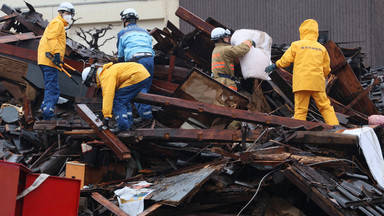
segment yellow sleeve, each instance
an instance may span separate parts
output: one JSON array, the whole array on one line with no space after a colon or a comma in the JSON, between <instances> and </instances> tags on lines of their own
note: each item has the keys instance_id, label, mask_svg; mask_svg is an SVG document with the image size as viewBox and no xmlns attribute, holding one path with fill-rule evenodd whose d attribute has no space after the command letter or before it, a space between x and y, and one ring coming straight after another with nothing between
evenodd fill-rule
<instances>
[{"instance_id":1,"label":"yellow sleeve","mask_svg":"<svg viewBox=\"0 0 384 216\"><path fill-rule=\"evenodd\" d=\"M48 44L49 49L52 54L59 53L60 51L61 46L59 42L59 37L62 33L62 31L65 31L64 26L64 24L59 20L53 20L45 31L47 41L47 46Z\"/></svg>"},{"instance_id":2,"label":"yellow sleeve","mask_svg":"<svg viewBox=\"0 0 384 216\"><path fill-rule=\"evenodd\" d=\"M324 59L323 68L324 75L326 78L329 74L331 70L330 65L330 59L329 55L327 51L325 51L325 55Z\"/></svg>"},{"instance_id":3,"label":"yellow sleeve","mask_svg":"<svg viewBox=\"0 0 384 216\"><path fill-rule=\"evenodd\" d=\"M110 69L105 69L107 70L103 72L105 73L108 72L108 76L101 82L103 101L102 108L102 113L103 111L104 118L112 118L112 114L113 102L115 94L116 84L116 77L117 73L116 73Z\"/></svg>"},{"instance_id":4,"label":"yellow sleeve","mask_svg":"<svg viewBox=\"0 0 384 216\"><path fill-rule=\"evenodd\" d=\"M294 44L291 44L291 45L288 49L278 61L276 61L276 65L278 68L282 68L287 67L292 63L294 62L296 54L294 47Z\"/></svg>"}]
</instances>

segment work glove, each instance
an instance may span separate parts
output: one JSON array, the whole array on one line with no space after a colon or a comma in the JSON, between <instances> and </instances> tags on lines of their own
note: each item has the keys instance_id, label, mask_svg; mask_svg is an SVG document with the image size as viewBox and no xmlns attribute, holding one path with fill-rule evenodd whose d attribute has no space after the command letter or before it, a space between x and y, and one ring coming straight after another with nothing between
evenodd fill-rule
<instances>
[{"instance_id":1,"label":"work glove","mask_svg":"<svg viewBox=\"0 0 384 216\"><path fill-rule=\"evenodd\" d=\"M256 42L252 40L252 46L256 48Z\"/></svg>"},{"instance_id":2,"label":"work glove","mask_svg":"<svg viewBox=\"0 0 384 216\"><path fill-rule=\"evenodd\" d=\"M270 65L265 68L265 72L270 72L276 69L277 69L277 68L276 64L272 64Z\"/></svg>"},{"instance_id":3,"label":"work glove","mask_svg":"<svg viewBox=\"0 0 384 216\"><path fill-rule=\"evenodd\" d=\"M107 118L104 118L103 123L102 121L102 125L99 126L99 131L109 129L109 120L111 119Z\"/></svg>"},{"instance_id":4,"label":"work glove","mask_svg":"<svg viewBox=\"0 0 384 216\"><path fill-rule=\"evenodd\" d=\"M124 57L118 57L118 63L123 62L124 62Z\"/></svg>"},{"instance_id":5,"label":"work glove","mask_svg":"<svg viewBox=\"0 0 384 216\"><path fill-rule=\"evenodd\" d=\"M60 53L56 53L55 52L54 57L52 61L54 65L55 63L56 66L60 66L61 62Z\"/></svg>"}]
</instances>

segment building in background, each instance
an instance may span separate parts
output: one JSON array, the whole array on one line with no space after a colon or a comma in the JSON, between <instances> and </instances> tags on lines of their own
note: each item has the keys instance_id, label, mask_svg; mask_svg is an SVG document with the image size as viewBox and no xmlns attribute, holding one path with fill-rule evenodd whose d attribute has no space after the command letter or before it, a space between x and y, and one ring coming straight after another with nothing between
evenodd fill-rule
<instances>
[{"instance_id":1,"label":"building in background","mask_svg":"<svg viewBox=\"0 0 384 216\"><path fill-rule=\"evenodd\" d=\"M110 55L117 52L116 43L117 41L116 34L124 27L120 19L120 12L127 8L134 8L137 12L139 16L138 24L145 29L151 30L156 27L162 29L166 24L168 20L175 24L177 27L179 24L179 18L176 17L175 12L178 7L178 0L135 0L137 1L107 0L102 1L94 0L27 0L25 1L34 6L35 10L43 15L43 18L47 20L48 22L58 15L57 9L60 4L65 1L71 2L74 6L76 11L75 19L78 19L72 27L67 31L68 37L86 46L88 45L83 39L77 36L76 29L78 32L80 27L85 31L95 28L102 28L112 24L112 29L107 31L105 36L99 40L101 44L104 40L114 36L116 37L106 42L106 44L100 47L100 50ZM3 0L2 3L14 8L20 8L23 10L28 10L23 0ZM7 15L0 11L0 16L4 16Z\"/></svg>"},{"instance_id":2,"label":"building in background","mask_svg":"<svg viewBox=\"0 0 384 216\"><path fill-rule=\"evenodd\" d=\"M305 19L312 18L318 21L320 30L322 34L345 48L351 48L362 47L362 52L367 54L364 60L365 66L384 66L384 28L384 1L380 0L325 0L321 1L315 0L220 0L179 0L180 5L203 19L210 17L216 20L234 30L244 28L251 29L255 29L267 32L273 39L273 44L290 44L291 42L299 39L299 35L298 30L299 26ZM180 27L183 32L189 32L193 27L182 20Z\"/></svg>"}]
</instances>

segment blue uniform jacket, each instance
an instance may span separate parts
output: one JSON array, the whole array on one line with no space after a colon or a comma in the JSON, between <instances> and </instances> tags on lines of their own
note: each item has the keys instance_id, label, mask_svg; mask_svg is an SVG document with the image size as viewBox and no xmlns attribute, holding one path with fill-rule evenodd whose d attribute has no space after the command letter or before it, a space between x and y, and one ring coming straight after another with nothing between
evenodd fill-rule
<instances>
[{"instance_id":1,"label":"blue uniform jacket","mask_svg":"<svg viewBox=\"0 0 384 216\"><path fill-rule=\"evenodd\" d=\"M150 52L154 56L154 52L152 48L152 38L150 34L144 29L140 27L135 23L130 23L130 24L119 32L117 36L118 38L117 44L118 52L118 57L124 57L124 61L128 61L134 54L144 52Z\"/></svg>"}]
</instances>

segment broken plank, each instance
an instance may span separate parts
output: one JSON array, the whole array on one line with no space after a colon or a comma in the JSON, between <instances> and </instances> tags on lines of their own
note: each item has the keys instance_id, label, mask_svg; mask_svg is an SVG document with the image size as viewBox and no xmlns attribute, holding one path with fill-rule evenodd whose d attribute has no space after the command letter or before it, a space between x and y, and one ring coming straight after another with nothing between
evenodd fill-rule
<instances>
[{"instance_id":1,"label":"broken plank","mask_svg":"<svg viewBox=\"0 0 384 216\"><path fill-rule=\"evenodd\" d=\"M126 138L140 136L145 140L156 139L154 140L181 141L191 141L228 142L241 142L241 130L231 130L209 129L184 129L160 128L158 129L140 129L133 131L129 131L121 132L118 136L122 139ZM255 140L260 134L260 131L254 130L248 140L251 141Z\"/></svg>"},{"instance_id":2,"label":"broken plank","mask_svg":"<svg viewBox=\"0 0 384 216\"><path fill-rule=\"evenodd\" d=\"M336 158L320 156L314 156L296 155L287 152L283 152L276 154L267 154L261 155L257 153L259 152L252 153L254 152L247 152L243 153L244 152L240 153L240 156L242 163L256 162L265 161L278 161L283 162L289 160L296 160L301 162L299 163L308 164L323 162L333 160L337 159Z\"/></svg>"},{"instance_id":3,"label":"broken plank","mask_svg":"<svg viewBox=\"0 0 384 216\"><path fill-rule=\"evenodd\" d=\"M322 123L312 122L300 120L293 119L285 117L270 115L263 113L237 109L199 102L186 100L175 98L151 94L145 93L139 93L137 97L134 100L135 102L151 104L152 105L163 106L180 109L191 112L205 113L212 114L225 118L247 122L256 123L265 125L278 126L283 126L287 127L292 128L302 127L308 130L314 129L318 128L324 130L329 130L333 128L333 126Z\"/></svg>"},{"instance_id":4,"label":"broken plank","mask_svg":"<svg viewBox=\"0 0 384 216\"><path fill-rule=\"evenodd\" d=\"M337 133L325 131L310 131L312 132L304 131L297 131L297 133L296 137L291 140L291 141L295 143L314 144L321 144L342 145L357 145L359 141L358 136L356 135Z\"/></svg>"},{"instance_id":5,"label":"broken plank","mask_svg":"<svg viewBox=\"0 0 384 216\"><path fill-rule=\"evenodd\" d=\"M13 35L3 36L0 37L0 43L7 43L19 41L34 39L40 38L42 36L35 36L34 33L30 32L28 32L26 33Z\"/></svg>"},{"instance_id":6,"label":"broken plank","mask_svg":"<svg viewBox=\"0 0 384 216\"><path fill-rule=\"evenodd\" d=\"M182 7L180 7L176 10L175 14L181 19L187 22L193 26L197 28L210 36L211 32L215 27L206 22L194 14Z\"/></svg>"},{"instance_id":7,"label":"broken plank","mask_svg":"<svg viewBox=\"0 0 384 216\"><path fill-rule=\"evenodd\" d=\"M151 213L163 205L159 203L156 203L146 209L144 211L137 215L138 216L145 216Z\"/></svg>"},{"instance_id":8,"label":"broken plank","mask_svg":"<svg viewBox=\"0 0 384 216\"><path fill-rule=\"evenodd\" d=\"M109 129L103 130L99 130L99 128L102 124L101 120L84 104L77 104L76 106L76 110L81 117L91 126L94 131L112 150L120 159L130 159L131 155L130 151L125 144L120 141L116 135L112 133Z\"/></svg>"},{"instance_id":9,"label":"broken plank","mask_svg":"<svg viewBox=\"0 0 384 216\"><path fill-rule=\"evenodd\" d=\"M131 216L125 212L117 206L111 202L107 199L97 192L93 192L91 196L92 198L105 207L115 214L119 216Z\"/></svg>"},{"instance_id":10,"label":"broken plank","mask_svg":"<svg viewBox=\"0 0 384 216\"><path fill-rule=\"evenodd\" d=\"M337 69L337 74L336 74L338 78L336 82L337 84L333 88L337 87L340 91L342 95L333 95L333 92L339 92L337 91L331 91L330 94L333 98L340 101L344 98L355 97L362 93L363 89L360 83L349 64L343 66L346 60L345 57L339 47L331 40L324 44L329 54L330 60L331 73L335 73ZM363 113L369 115L377 114L378 112L372 101L371 101L367 95L365 95L352 107L358 111ZM349 103L349 101L345 101L342 103Z\"/></svg>"}]
</instances>

